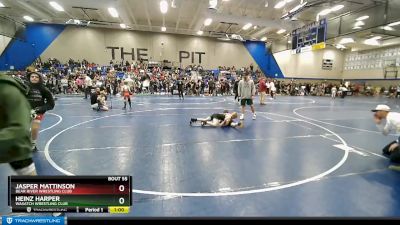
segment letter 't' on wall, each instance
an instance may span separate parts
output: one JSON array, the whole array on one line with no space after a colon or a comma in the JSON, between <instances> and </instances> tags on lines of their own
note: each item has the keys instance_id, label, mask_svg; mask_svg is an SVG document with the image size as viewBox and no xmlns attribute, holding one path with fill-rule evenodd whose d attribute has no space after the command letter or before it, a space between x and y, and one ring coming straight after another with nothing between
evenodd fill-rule
<instances>
[{"instance_id":1,"label":"letter 't' on wall","mask_svg":"<svg viewBox=\"0 0 400 225\"><path fill-rule=\"evenodd\" d=\"M113 60L115 60L115 50L120 48L118 47L106 47L106 49L111 49L112 59Z\"/></svg>"}]
</instances>

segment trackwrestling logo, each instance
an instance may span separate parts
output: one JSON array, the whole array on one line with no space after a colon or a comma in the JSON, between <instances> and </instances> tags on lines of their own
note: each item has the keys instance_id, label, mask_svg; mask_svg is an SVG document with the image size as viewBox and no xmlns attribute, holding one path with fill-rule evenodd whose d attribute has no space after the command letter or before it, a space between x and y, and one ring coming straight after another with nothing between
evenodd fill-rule
<instances>
[{"instance_id":1,"label":"trackwrestling logo","mask_svg":"<svg viewBox=\"0 0 400 225\"><path fill-rule=\"evenodd\" d=\"M60 225L64 225L64 218L44 217L3 217L2 224L7 225L5 224L12 225L21 225L19 224L28 225L43 224Z\"/></svg>"}]
</instances>

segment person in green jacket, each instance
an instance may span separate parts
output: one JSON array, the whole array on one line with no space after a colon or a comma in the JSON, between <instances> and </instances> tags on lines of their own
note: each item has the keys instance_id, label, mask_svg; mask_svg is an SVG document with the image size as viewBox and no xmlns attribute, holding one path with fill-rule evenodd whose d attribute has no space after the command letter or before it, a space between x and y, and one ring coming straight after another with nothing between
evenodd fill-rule
<instances>
[{"instance_id":1,"label":"person in green jacket","mask_svg":"<svg viewBox=\"0 0 400 225\"><path fill-rule=\"evenodd\" d=\"M35 165L32 159L30 131L31 119L31 107L26 97L27 89L22 83L11 77L0 73L0 163L9 163L18 175L37 175Z\"/></svg>"}]
</instances>

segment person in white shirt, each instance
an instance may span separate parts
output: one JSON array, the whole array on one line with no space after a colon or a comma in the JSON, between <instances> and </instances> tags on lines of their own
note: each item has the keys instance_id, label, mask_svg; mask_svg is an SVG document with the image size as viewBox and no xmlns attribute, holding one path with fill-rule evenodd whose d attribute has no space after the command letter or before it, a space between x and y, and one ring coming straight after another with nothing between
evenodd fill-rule
<instances>
[{"instance_id":1,"label":"person in white shirt","mask_svg":"<svg viewBox=\"0 0 400 225\"><path fill-rule=\"evenodd\" d=\"M348 89L345 87L341 85L339 88L339 96L340 94L341 98L345 98L345 97L347 94Z\"/></svg>"},{"instance_id":2,"label":"person in white shirt","mask_svg":"<svg viewBox=\"0 0 400 225\"><path fill-rule=\"evenodd\" d=\"M127 84L131 89L131 91L134 87L134 81L130 76L129 74L128 77L123 81L126 82L127 82Z\"/></svg>"},{"instance_id":3,"label":"person in white shirt","mask_svg":"<svg viewBox=\"0 0 400 225\"><path fill-rule=\"evenodd\" d=\"M67 93L68 85L68 79L65 77L64 76L61 80L61 85L63 89L63 93L66 94Z\"/></svg>"},{"instance_id":4,"label":"person in white shirt","mask_svg":"<svg viewBox=\"0 0 400 225\"><path fill-rule=\"evenodd\" d=\"M337 90L336 86L333 86L331 89L331 96L334 100L336 98Z\"/></svg>"},{"instance_id":5,"label":"person in white shirt","mask_svg":"<svg viewBox=\"0 0 400 225\"><path fill-rule=\"evenodd\" d=\"M269 84L270 88L270 94L272 99L276 99L275 98L276 89L275 84L273 80L271 80Z\"/></svg>"},{"instance_id":6,"label":"person in white shirt","mask_svg":"<svg viewBox=\"0 0 400 225\"><path fill-rule=\"evenodd\" d=\"M93 83L92 85L92 79L90 77L85 74L84 77L85 93L85 98L83 99L87 99L88 97L88 95L90 95Z\"/></svg>"},{"instance_id":7,"label":"person in white shirt","mask_svg":"<svg viewBox=\"0 0 400 225\"><path fill-rule=\"evenodd\" d=\"M389 134L390 131L395 131L399 136L400 134L400 113L390 111L390 107L386 105L379 105L371 112L375 112L374 117L374 121L377 125L378 129L382 131L385 136ZM392 142L383 148L383 155L389 157L391 162L400 163L400 146L399 148L400 137L398 139ZM400 171L400 166L393 166L393 165L388 168ZM386 123L383 126L382 121L386 119Z\"/></svg>"}]
</instances>

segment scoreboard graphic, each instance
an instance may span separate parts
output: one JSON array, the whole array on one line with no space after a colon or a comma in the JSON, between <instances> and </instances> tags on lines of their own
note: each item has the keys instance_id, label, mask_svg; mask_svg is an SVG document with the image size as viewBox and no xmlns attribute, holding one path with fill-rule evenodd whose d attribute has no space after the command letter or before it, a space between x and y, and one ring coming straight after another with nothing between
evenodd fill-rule
<instances>
[{"instance_id":1,"label":"scoreboard graphic","mask_svg":"<svg viewBox=\"0 0 400 225\"><path fill-rule=\"evenodd\" d=\"M132 204L132 181L131 176L75 176L71 177L61 176L48 176L44 177L38 176L10 176L8 179L8 191L9 199L8 204L11 208L13 212L51 213L56 212L67 213L65 212L80 213L128 213L129 209Z\"/></svg>"},{"instance_id":2,"label":"scoreboard graphic","mask_svg":"<svg viewBox=\"0 0 400 225\"><path fill-rule=\"evenodd\" d=\"M298 29L294 30L291 35L292 37L292 49L294 53L298 53L325 48L325 44L327 31L327 19L322 19L322 20L314 22Z\"/></svg>"}]
</instances>

